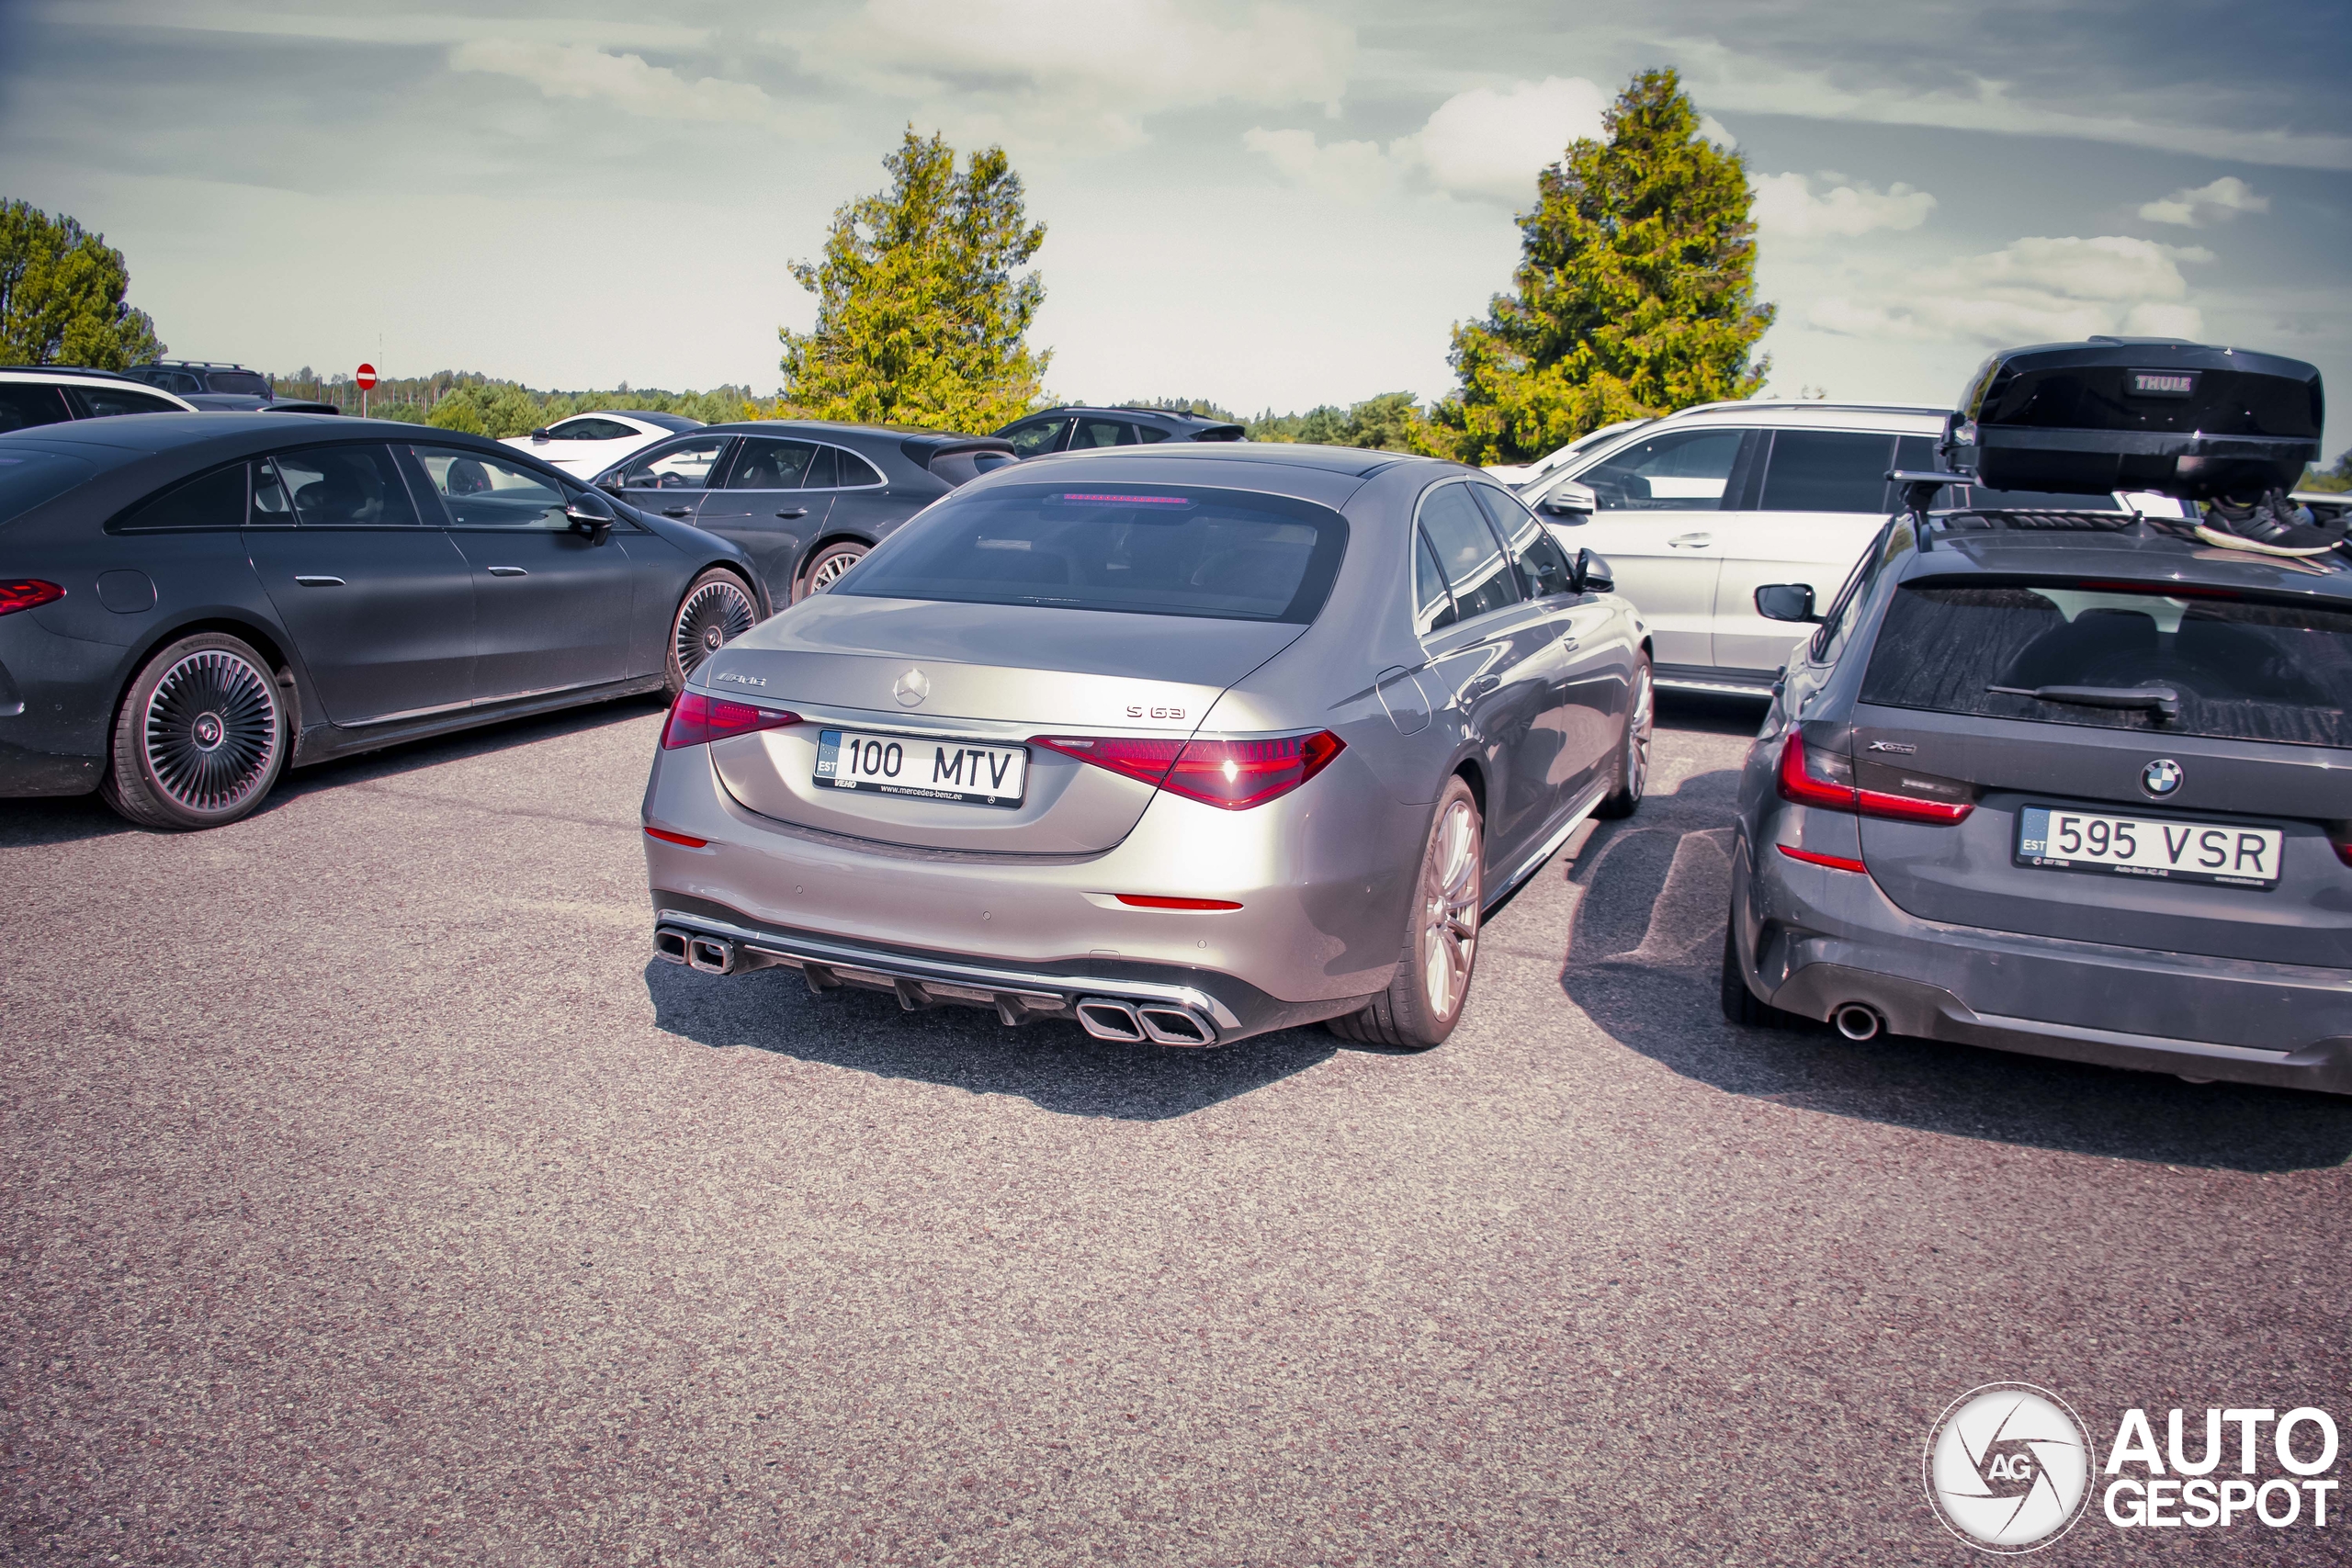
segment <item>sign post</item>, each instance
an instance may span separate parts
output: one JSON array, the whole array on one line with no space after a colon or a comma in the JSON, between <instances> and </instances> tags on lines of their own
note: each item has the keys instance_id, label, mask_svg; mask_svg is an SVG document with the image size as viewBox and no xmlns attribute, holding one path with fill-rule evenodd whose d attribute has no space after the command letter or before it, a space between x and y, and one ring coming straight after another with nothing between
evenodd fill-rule
<instances>
[{"instance_id":1,"label":"sign post","mask_svg":"<svg viewBox=\"0 0 2352 1568\"><path fill-rule=\"evenodd\" d=\"M363 417L367 415L368 404L367 395L378 383L377 374L373 365L364 362L357 367L355 382L363 393Z\"/></svg>"}]
</instances>

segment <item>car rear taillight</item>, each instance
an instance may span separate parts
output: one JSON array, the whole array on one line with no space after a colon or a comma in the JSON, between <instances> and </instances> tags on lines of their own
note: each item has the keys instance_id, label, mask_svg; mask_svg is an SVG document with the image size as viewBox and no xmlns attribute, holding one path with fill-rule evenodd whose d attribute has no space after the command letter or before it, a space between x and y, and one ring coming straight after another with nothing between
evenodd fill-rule
<instances>
[{"instance_id":1,"label":"car rear taillight","mask_svg":"<svg viewBox=\"0 0 2352 1568\"><path fill-rule=\"evenodd\" d=\"M1030 742L1186 797L1228 810L1246 809L1276 799L1309 781L1343 750L1345 742L1328 730L1306 735L1261 739L1173 740L1053 736L1033 737Z\"/></svg>"},{"instance_id":2,"label":"car rear taillight","mask_svg":"<svg viewBox=\"0 0 2352 1568\"><path fill-rule=\"evenodd\" d=\"M2339 859L2347 866L2352 866L2352 821L2342 821L2331 825L2330 835L2331 842Z\"/></svg>"},{"instance_id":3,"label":"car rear taillight","mask_svg":"<svg viewBox=\"0 0 2352 1568\"><path fill-rule=\"evenodd\" d=\"M710 697L690 691L682 694L672 709L661 742L662 749L676 749L699 745L762 730L790 726L802 722L797 714Z\"/></svg>"},{"instance_id":4,"label":"car rear taillight","mask_svg":"<svg viewBox=\"0 0 2352 1568\"><path fill-rule=\"evenodd\" d=\"M1238 910L1244 907L1238 901L1165 896L1120 894L1114 896L1118 903L1127 907L1161 910L1217 912Z\"/></svg>"},{"instance_id":5,"label":"car rear taillight","mask_svg":"<svg viewBox=\"0 0 2352 1568\"><path fill-rule=\"evenodd\" d=\"M60 585L44 580L0 580L0 615L37 607L62 598L66 591Z\"/></svg>"},{"instance_id":6,"label":"car rear taillight","mask_svg":"<svg viewBox=\"0 0 2352 1568\"><path fill-rule=\"evenodd\" d=\"M1898 820L1949 825L1963 820L1973 812L1973 803L1856 786L1852 761L1840 754L1806 748L1800 731L1792 728L1785 740L1779 767L1778 788L1782 798L1797 804L1851 814Z\"/></svg>"}]
</instances>

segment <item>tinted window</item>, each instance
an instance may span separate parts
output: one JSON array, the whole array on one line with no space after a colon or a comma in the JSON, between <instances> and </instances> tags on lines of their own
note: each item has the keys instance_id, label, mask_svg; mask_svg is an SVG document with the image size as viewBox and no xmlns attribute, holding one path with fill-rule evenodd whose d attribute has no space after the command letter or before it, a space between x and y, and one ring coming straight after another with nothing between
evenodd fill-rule
<instances>
[{"instance_id":1,"label":"tinted window","mask_svg":"<svg viewBox=\"0 0 2352 1568\"><path fill-rule=\"evenodd\" d=\"M566 440L605 440L621 439L640 434L630 427L615 421L592 416L569 420L548 429L550 439Z\"/></svg>"},{"instance_id":2,"label":"tinted window","mask_svg":"<svg viewBox=\"0 0 2352 1568\"><path fill-rule=\"evenodd\" d=\"M1137 444L1135 427L1125 422L1093 418L1081 418L1077 421L1069 446L1072 450Z\"/></svg>"},{"instance_id":3,"label":"tinted window","mask_svg":"<svg viewBox=\"0 0 2352 1568\"><path fill-rule=\"evenodd\" d=\"M283 523L290 502L292 517L301 526L414 526L419 521L387 447L352 446L316 449L276 455L260 465L254 478L254 513Z\"/></svg>"},{"instance_id":4,"label":"tinted window","mask_svg":"<svg viewBox=\"0 0 2352 1568\"><path fill-rule=\"evenodd\" d=\"M1057 485L1025 485L944 500L884 543L832 591L838 594L1023 605L1305 624L1319 611L1346 547L1347 525L1334 512L1286 498L1205 488L1147 485L1081 491Z\"/></svg>"},{"instance_id":5,"label":"tinted window","mask_svg":"<svg viewBox=\"0 0 2352 1568\"><path fill-rule=\"evenodd\" d=\"M1773 434L1759 510L1878 513L1885 502L1887 482L1884 476L1894 465L1894 441L1891 435L1812 431L1782 431Z\"/></svg>"},{"instance_id":6,"label":"tinted window","mask_svg":"<svg viewBox=\"0 0 2352 1568\"><path fill-rule=\"evenodd\" d=\"M209 390L216 393L268 398L272 395L272 389L266 378L256 373L243 370L208 371L206 378Z\"/></svg>"},{"instance_id":7,"label":"tinted window","mask_svg":"<svg viewBox=\"0 0 2352 1568\"><path fill-rule=\"evenodd\" d=\"M1817 664L1832 663L1841 655L1862 612L1871 587L1885 566L1916 546L1912 527L1890 522L1864 552L1823 617L1823 622L1808 643L1808 657Z\"/></svg>"},{"instance_id":8,"label":"tinted window","mask_svg":"<svg viewBox=\"0 0 2352 1568\"><path fill-rule=\"evenodd\" d=\"M142 503L125 515L116 526L126 531L165 529L234 529L244 525L247 500L247 465L241 463L176 486Z\"/></svg>"},{"instance_id":9,"label":"tinted window","mask_svg":"<svg viewBox=\"0 0 2352 1568\"><path fill-rule=\"evenodd\" d=\"M881 485L886 482L882 475L863 457L845 449L833 449L837 466L834 479L835 485L842 488L853 488Z\"/></svg>"},{"instance_id":10,"label":"tinted window","mask_svg":"<svg viewBox=\"0 0 2352 1568\"><path fill-rule=\"evenodd\" d=\"M107 386L77 386L74 390L87 412L87 417L105 417L141 413L183 412L177 404L148 392Z\"/></svg>"},{"instance_id":11,"label":"tinted window","mask_svg":"<svg viewBox=\"0 0 2352 1568\"><path fill-rule=\"evenodd\" d=\"M0 452L0 523L10 521L89 479L97 471L96 465L81 457L20 448Z\"/></svg>"},{"instance_id":12,"label":"tinted window","mask_svg":"<svg viewBox=\"0 0 2352 1568\"><path fill-rule=\"evenodd\" d=\"M666 431L680 433L700 427L702 422L684 416L646 411L630 411L630 417Z\"/></svg>"},{"instance_id":13,"label":"tinted window","mask_svg":"<svg viewBox=\"0 0 2352 1568\"><path fill-rule=\"evenodd\" d=\"M1482 485L1469 487L1509 545L1510 558L1519 576L1521 592L1532 600L1572 592L1570 563L1559 544L1522 504L1503 492Z\"/></svg>"},{"instance_id":14,"label":"tinted window","mask_svg":"<svg viewBox=\"0 0 2352 1568\"><path fill-rule=\"evenodd\" d=\"M1059 438L1069 423L1067 418L1054 418L1016 425L1006 431L1005 437L1012 446L1017 457L1025 458L1057 449Z\"/></svg>"},{"instance_id":15,"label":"tinted window","mask_svg":"<svg viewBox=\"0 0 2352 1568\"><path fill-rule=\"evenodd\" d=\"M1905 585L1895 594L1872 651L1860 698L1872 704L2045 723L2352 748L2352 611L2037 582L2030 585ZM2179 716L2161 724L2151 710L2098 708L1992 691L1994 686L2032 689L2065 685L2112 687L2166 686L2179 695Z\"/></svg>"},{"instance_id":16,"label":"tinted window","mask_svg":"<svg viewBox=\"0 0 2352 1568\"><path fill-rule=\"evenodd\" d=\"M707 485L713 468L732 437L715 436L667 443L634 458L622 469L621 478L625 489L702 489Z\"/></svg>"},{"instance_id":17,"label":"tinted window","mask_svg":"<svg viewBox=\"0 0 2352 1568\"><path fill-rule=\"evenodd\" d=\"M1456 618L1443 574L1427 539L1416 534L1414 579L1417 630L1424 634L1452 624Z\"/></svg>"},{"instance_id":18,"label":"tinted window","mask_svg":"<svg viewBox=\"0 0 2352 1568\"><path fill-rule=\"evenodd\" d=\"M807 488L819 489L833 488L836 482L837 470L836 460L838 454L836 448L820 446L815 448L804 481Z\"/></svg>"},{"instance_id":19,"label":"tinted window","mask_svg":"<svg viewBox=\"0 0 2352 1568\"><path fill-rule=\"evenodd\" d=\"M1665 433L1625 447L1574 478L1593 489L1599 510L1717 510L1723 505L1725 489L1743 440L1743 432L1713 430Z\"/></svg>"},{"instance_id":20,"label":"tinted window","mask_svg":"<svg viewBox=\"0 0 2352 1568\"><path fill-rule=\"evenodd\" d=\"M0 382L0 432L63 422L74 417L61 391L54 388L34 384Z\"/></svg>"},{"instance_id":21,"label":"tinted window","mask_svg":"<svg viewBox=\"0 0 2352 1568\"><path fill-rule=\"evenodd\" d=\"M724 488L734 490L780 490L803 488L810 463L819 449L810 443L766 438L745 438L734 459Z\"/></svg>"},{"instance_id":22,"label":"tinted window","mask_svg":"<svg viewBox=\"0 0 2352 1568\"><path fill-rule=\"evenodd\" d=\"M1171 433L1165 429L1145 425L1137 425L1136 429L1141 444L1153 444L1168 440Z\"/></svg>"},{"instance_id":23,"label":"tinted window","mask_svg":"<svg viewBox=\"0 0 2352 1568\"><path fill-rule=\"evenodd\" d=\"M562 531L570 527L564 495L555 480L532 471L466 450L419 446L413 449L454 526L468 528L497 528Z\"/></svg>"},{"instance_id":24,"label":"tinted window","mask_svg":"<svg viewBox=\"0 0 2352 1568\"><path fill-rule=\"evenodd\" d=\"M1456 603L1459 618L1466 620L1518 602L1519 595L1499 545L1465 484L1448 484L1431 491L1420 505L1420 527L1443 570Z\"/></svg>"}]
</instances>

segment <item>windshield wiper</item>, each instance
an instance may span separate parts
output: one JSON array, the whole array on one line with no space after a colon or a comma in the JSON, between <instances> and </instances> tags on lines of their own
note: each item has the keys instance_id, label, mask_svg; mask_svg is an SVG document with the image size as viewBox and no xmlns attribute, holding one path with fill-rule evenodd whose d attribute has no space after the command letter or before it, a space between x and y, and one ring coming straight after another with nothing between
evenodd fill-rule
<instances>
[{"instance_id":1,"label":"windshield wiper","mask_svg":"<svg viewBox=\"0 0 2352 1568\"><path fill-rule=\"evenodd\" d=\"M2036 688L1988 685L1987 692L2034 698L2041 701L2116 709L2139 709L2154 711L2160 722L2178 718L2179 696L2176 689L2165 686L2113 687L2081 685L2043 685Z\"/></svg>"}]
</instances>

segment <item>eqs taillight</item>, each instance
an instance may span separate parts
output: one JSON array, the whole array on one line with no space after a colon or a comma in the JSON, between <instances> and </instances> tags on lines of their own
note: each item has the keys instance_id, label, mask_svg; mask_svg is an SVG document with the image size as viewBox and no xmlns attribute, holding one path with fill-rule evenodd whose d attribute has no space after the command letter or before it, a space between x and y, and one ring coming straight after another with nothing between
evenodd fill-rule
<instances>
[{"instance_id":1,"label":"eqs taillight","mask_svg":"<svg viewBox=\"0 0 2352 1568\"><path fill-rule=\"evenodd\" d=\"M1227 810L1248 809L1281 797L1311 780L1344 750L1345 742L1326 729L1305 735L1250 739L1193 739L1186 741L1149 739L1037 736L1030 742L1182 796Z\"/></svg>"},{"instance_id":2,"label":"eqs taillight","mask_svg":"<svg viewBox=\"0 0 2352 1568\"><path fill-rule=\"evenodd\" d=\"M689 690L679 696L671 712L660 744L667 750L704 744L757 731L797 725L802 720L796 713L710 697Z\"/></svg>"},{"instance_id":3,"label":"eqs taillight","mask_svg":"<svg viewBox=\"0 0 2352 1568\"><path fill-rule=\"evenodd\" d=\"M66 595L62 585L42 580L18 579L15 580L0 580L0 616L58 601Z\"/></svg>"},{"instance_id":4,"label":"eqs taillight","mask_svg":"<svg viewBox=\"0 0 2352 1568\"><path fill-rule=\"evenodd\" d=\"M1961 822L1972 813L1974 803L1857 786L1851 759L1838 753L1807 748L1799 729L1789 730L1781 755L1777 784L1781 796L1792 803L1837 812L1896 820L1947 825Z\"/></svg>"}]
</instances>

